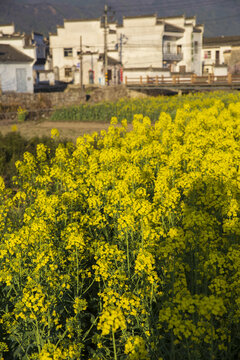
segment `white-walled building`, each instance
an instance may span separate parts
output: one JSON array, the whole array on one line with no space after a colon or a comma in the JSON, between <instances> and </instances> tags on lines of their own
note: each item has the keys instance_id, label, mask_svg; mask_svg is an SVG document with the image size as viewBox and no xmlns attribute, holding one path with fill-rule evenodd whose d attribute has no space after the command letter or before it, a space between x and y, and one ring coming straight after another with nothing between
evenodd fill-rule
<instances>
[{"instance_id":1,"label":"white-walled building","mask_svg":"<svg viewBox=\"0 0 240 360\"><path fill-rule=\"evenodd\" d=\"M35 82L37 81L38 75L38 71L43 71L46 69L47 51L47 45L43 35L35 32L33 32L29 35L23 34L16 32L14 24L10 24L6 25L0 25L0 45L9 45L19 51L23 53L30 58L34 59L32 70Z\"/></svg>"},{"instance_id":2,"label":"white-walled building","mask_svg":"<svg viewBox=\"0 0 240 360\"><path fill-rule=\"evenodd\" d=\"M15 32L15 28L14 23L12 23L10 24L0 25L0 33L5 34L11 35L12 34Z\"/></svg>"},{"instance_id":3,"label":"white-walled building","mask_svg":"<svg viewBox=\"0 0 240 360\"><path fill-rule=\"evenodd\" d=\"M150 16L124 17L122 26L117 28L119 38L124 39L121 44L122 61L124 66L125 73L128 72L128 68L132 69L143 68L147 67L168 69L172 72L180 72L182 73L191 72L201 76L202 71L201 56L203 29L203 25L196 25L196 18L185 18L185 16L165 18L160 18L155 15Z\"/></svg>"},{"instance_id":4,"label":"white-walled building","mask_svg":"<svg viewBox=\"0 0 240 360\"><path fill-rule=\"evenodd\" d=\"M9 45L7 44L0 44L0 87L1 91L6 92L10 91L28 93L33 93L33 76L32 67L35 59L33 59Z\"/></svg>"},{"instance_id":5,"label":"white-walled building","mask_svg":"<svg viewBox=\"0 0 240 360\"><path fill-rule=\"evenodd\" d=\"M58 73L58 80L79 83L81 74L80 68L81 60L80 58L82 54L83 74L83 84L105 84L105 78L103 62L101 55L104 51L104 28L100 18L96 19L80 20L64 20L64 26L57 27L57 34L50 34L49 40L50 44L50 50L52 58L52 66L56 74ZM117 60L118 56L118 52L116 48L117 40L116 23L111 23L107 30L108 55L112 58ZM110 70L112 66L109 64Z\"/></svg>"},{"instance_id":6,"label":"white-walled building","mask_svg":"<svg viewBox=\"0 0 240 360\"><path fill-rule=\"evenodd\" d=\"M163 21L165 24L164 32L163 36L164 40L164 44L172 42L173 50L169 50L176 55L181 54L183 58L177 58L173 63L173 72L191 72L201 76L202 72L201 54L203 38L204 26L196 23L196 17L185 17L183 14L182 16L163 18L159 20ZM166 51L166 44L163 52L167 55L168 51ZM168 61L166 58L164 61ZM171 26L173 27L171 30ZM176 28L174 31L174 27Z\"/></svg>"},{"instance_id":7,"label":"white-walled building","mask_svg":"<svg viewBox=\"0 0 240 360\"><path fill-rule=\"evenodd\" d=\"M15 27L13 23L8 25L0 25L0 45L9 45L22 52L26 55L34 59L36 59L37 58L36 53L36 46L31 43L26 35L15 31Z\"/></svg>"},{"instance_id":8,"label":"white-walled building","mask_svg":"<svg viewBox=\"0 0 240 360\"><path fill-rule=\"evenodd\" d=\"M239 52L236 57L237 50L240 45L240 36L222 36L218 37L203 38L202 61L203 73L208 73L218 75L219 73L224 74L229 70L233 73L237 63L239 68L240 61Z\"/></svg>"},{"instance_id":9,"label":"white-walled building","mask_svg":"<svg viewBox=\"0 0 240 360\"><path fill-rule=\"evenodd\" d=\"M107 44L109 60L108 65L108 77L114 83L118 83L124 79L123 72L128 75L134 72L144 76L149 69L159 76L165 71L169 72L194 73L198 75L202 74L201 52L202 48L203 25L196 25L196 17L188 18L184 16L165 18L160 18L155 15L149 16L124 17L121 27L115 23L108 24L107 33ZM82 53L83 84L105 84L104 63L104 27L100 18L89 20L65 20L63 26L58 26L56 34L50 34L50 51L52 58L52 66L58 80L79 83L81 74L80 67Z\"/></svg>"},{"instance_id":10,"label":"white-walled building","mask_svg":"<svg viewBox=\"0 0 240 360\"><path fill-rule=\"evenodd\" d=\"M162 65L163 58L162 56L163 40L162 36L163 30L163 24L157 22L157 17L155 15L151 16L123 17L123 24L117 28L118 38L122 37L123 40L119 50L121 53L122 62L125 68L142 68L151 66L154 67L158 67Z\"/></svg>"}]
</instances>

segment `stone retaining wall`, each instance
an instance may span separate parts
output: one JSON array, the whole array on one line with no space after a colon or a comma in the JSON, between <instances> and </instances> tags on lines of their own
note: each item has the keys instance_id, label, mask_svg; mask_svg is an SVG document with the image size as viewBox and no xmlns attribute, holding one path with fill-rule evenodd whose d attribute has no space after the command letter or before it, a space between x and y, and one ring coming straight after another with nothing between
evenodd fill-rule
<instances>
[{"instance_id":1,"label":"stone retaining wall","mask_svg":"<svg viewBox=\"0 0 240 360\"><path fill-rule=\"evenodd\" d=\"M50 109L58 107L73 105L77 105L80 103L95 103L103 101L115 101L123 97L128 97L128 91L125 86L110 86L106 88L88 88L82 91L78 87L69 85L64 92L34 93L36 94L12 93L7 93L0 95L0 108L7 111L15 111L20 106L25 109L29 110L44 109Z\"/></svg>"}]
</instances>

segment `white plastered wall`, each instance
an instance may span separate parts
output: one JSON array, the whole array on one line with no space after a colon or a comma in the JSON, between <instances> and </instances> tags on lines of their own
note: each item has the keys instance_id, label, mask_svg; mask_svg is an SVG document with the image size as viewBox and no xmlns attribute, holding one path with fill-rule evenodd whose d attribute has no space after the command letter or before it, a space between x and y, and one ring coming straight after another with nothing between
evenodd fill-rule
<instances>
[{"instance_id":1,"label":"white plastered wall","mask_svg":"<svg viewBox=\"0 0 240 360\"><path fill-rule=\"evenodd\" d=\"M162 67L162 44L163 26L162 24L158 25L156 23L157 19L154 15L150 17L128 18L123 18L123 26L118 29L118 38L120 37L120 33L124 35L124 42L122 48L122 62L125 67L146 67L150 66L157 67Z\"/></svg>"},{"instance_id":2,"label":"white plastered wall","mask_svg":"<svg viewBox=\"0 0 240 360\"><path fill-rule=\"evenodd\" d=\"M33 93L33 83L32 68L32 64L30 63L0 63L0 77L1 87L3 92L13 91L17 92L17 85L16 70L19 69L25 69L26 73L26 88L27 86L26 92L29 93Z\"/></svg>"}]
</instances>

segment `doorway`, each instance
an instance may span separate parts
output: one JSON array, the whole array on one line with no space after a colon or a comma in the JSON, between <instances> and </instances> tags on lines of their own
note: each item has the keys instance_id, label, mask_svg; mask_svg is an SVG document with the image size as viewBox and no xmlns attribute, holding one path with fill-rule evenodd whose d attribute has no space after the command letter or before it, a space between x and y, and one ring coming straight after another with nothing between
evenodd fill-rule
<instances>
[{"instance_id":1,"label":"doorway","mask_svg":"<svg viewBox=\"0 0 240 360\"><path fill-rule=\"evenodd\" d=\"M17 88L17 92L27 92L27 78L26 69L22 68L17 68L16 71L16 76Z\"/></svg>"}]
</instances>

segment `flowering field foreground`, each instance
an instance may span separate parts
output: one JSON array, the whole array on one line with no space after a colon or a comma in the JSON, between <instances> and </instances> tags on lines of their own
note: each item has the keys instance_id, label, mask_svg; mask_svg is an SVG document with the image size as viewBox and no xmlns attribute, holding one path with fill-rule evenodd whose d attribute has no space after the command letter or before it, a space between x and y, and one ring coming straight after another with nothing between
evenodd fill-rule
<instances>
[{"instance_id":1,"label":"flowering field foreground","mask_svg":"<svg viewBox=\"0 0 240 360\"><path fill-rule=\"evenodd\" d=\"M132 122L134 114L141 114L150 117L151 121L154 122L158 120L160 111L170 114L173 119L178 108L183 106L186 102L191 105L191 109L199 109L213 107L216 100L220 100L227 106L231 103L240 102L240 92L234 92L231 93L218 91L220 92L190 94L182 96L164 96L150 97L142 99L121 99L115 103L111 102L106 102L94 104L81 104L77 106L71 106L59 108L54 111L51 117L51 121L91 121L110 122L111 117L117 116L119 120L126 119L129 123Z\"/></svg>"},{"instance_id":2,"label":"flowering field foreground","mask_svg":"<svg viewBox=\"0 0 240 360\"><path fill-rule=\"evenodd\" d=\"M54 157L50 159L46 145L38 144L36 157L26 152L23 161L16 163L19 175L15 180L16 191L11 193L0 181L1 242L0 247L0 352L4 359L35 359L44 360L79 359L150 360L237 359L240 349L240 208L240 103L226 105L218 100L209 108L192 110L188 104L178 109L174 120L167 113L161 113L158 121L152 126L149 117L134 115L133 131L126 132L126 121L122 121L122 127L115 127L116 117L107 131L78 138L76 144L59 145Z\"/></svg>"}]
</instances>

